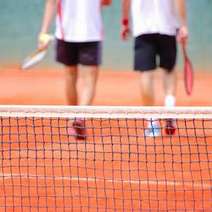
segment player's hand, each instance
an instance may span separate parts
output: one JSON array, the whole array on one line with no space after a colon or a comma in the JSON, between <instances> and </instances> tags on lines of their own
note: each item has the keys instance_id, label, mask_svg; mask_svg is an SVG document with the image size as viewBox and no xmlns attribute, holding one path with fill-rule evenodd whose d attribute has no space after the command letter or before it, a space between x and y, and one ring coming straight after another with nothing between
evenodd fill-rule
<instances>
[{"instance_id":1,"label":"player's hand","mask_svg":"<svg viewBox=\"0 0 212 212\"><path fill-rule=\"evenodd\" d=\"M53 40L53 36L49 34L45 33L40 33L38 37L38 49L41 50L46 49L48 46L50 42L51 41Z\"/></svg>"},{"instance_id":2,"label":"player's hand","mask_svg":"<svg viewBox=\"0 0 212 212\"><path fill-rule=\"evenodd\" d=\"M121 39L125 41L129 38L130 34L130 32L129 21L127 19L123 19L125 20L122 20L121 33Z\"/></svg>"},{"instance_id":3,"label":"player's hand","mask_svg":"<svg viewBox=\"0 0 212 212\"><path fill-rule=\"evenodd\" d=\"M177 35L177 39L180 44L186 45L188 40L189 34L187 26L181 26L178 31Z\"/></svg>"}]
</instances>

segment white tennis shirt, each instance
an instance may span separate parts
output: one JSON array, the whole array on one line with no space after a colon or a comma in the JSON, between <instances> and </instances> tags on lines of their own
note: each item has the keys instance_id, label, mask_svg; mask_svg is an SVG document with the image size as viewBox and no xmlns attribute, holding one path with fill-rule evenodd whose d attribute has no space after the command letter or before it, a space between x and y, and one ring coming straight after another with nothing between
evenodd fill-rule
<instances>
[{"instance_id":1,"label":"white tennis shirt","mask_svg":"<svg viewBox=\"0 0 212 212\"><path fill-rule=\"evenodd\" d=\"M179 27L178 15L176 9L174 0L131 0L132 27L134 37L144 34L158 33L168 35L176 35L177 28Z\"/></svg>"},{"instance_id":2,"label":"white tennis shirt","mask_svg":"<svg viewBox=\"0 0 212 212\"><path fill-rule=\"evenodd\" d=\"M103 36L103 30L101 10L101 0L60 0L61 4L61 18L58 11L57 13L56 24L56 37L59 39L63 39L69 42L84 42L101 41ZM62 34L64 34L64 39L62 35Z\"/></svg>"}]
</instances>

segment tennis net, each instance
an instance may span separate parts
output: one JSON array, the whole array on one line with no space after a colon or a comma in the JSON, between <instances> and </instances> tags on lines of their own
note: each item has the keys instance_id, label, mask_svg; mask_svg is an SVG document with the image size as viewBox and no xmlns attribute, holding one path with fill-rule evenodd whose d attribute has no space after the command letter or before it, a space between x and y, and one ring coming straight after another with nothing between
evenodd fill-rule
<instances>
[{"instance_id":1,"label":"tennis net","mask_svg":"<svg viewBox=\"0 0 212 212\"><path fill-rule=\"evenodd\" d=\"M212 211L212 108L205 107L201 108L193 108L127 107L81 107L15 106L0 106L0 211L108 211L191 211ZM175 129L167 134L167 125L171 120ZM147 134L153 125L156 126L157 133Z\"/></svg>"}]
</instances>

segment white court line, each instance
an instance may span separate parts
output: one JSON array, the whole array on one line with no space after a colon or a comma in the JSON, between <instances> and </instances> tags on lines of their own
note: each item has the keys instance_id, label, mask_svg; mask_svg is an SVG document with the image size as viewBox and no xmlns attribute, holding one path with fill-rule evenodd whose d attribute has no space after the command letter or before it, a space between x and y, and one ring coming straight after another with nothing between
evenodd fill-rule
<instances>
[{"instance_id":1,"label":"white court line","mask_svg":"<svg viewBox=\"0 0 212 212\"><path fill-rule=\"evenodd\" d=\"M102 183L103 182L110 183L138 185L151 185L170 186L176 186L191 187L197 189L212 189L212 185L205 183L193 183L189 182L177 181L165 180L167 181L161 180L135 180L131 180L111 179L104 179L88 177L87 178L83 177L71 177L67 176L59 177L50 176L38 175L18 174L4 174L0 173L0 181L13 179L16 178L36 179L59 180L75 181L88 182L98 182Z\"/></svg>"}]
</instances>

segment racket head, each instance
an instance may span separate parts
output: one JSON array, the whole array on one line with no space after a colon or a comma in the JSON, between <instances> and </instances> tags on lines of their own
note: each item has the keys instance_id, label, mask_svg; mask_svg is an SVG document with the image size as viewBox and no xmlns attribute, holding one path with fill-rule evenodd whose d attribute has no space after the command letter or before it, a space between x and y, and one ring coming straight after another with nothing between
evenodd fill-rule
<instances>
[{"instance_id":1,"label":"racket head","mask_svg":"<svg viewBox=\"0 0 212 212\"><path fill-rule=\"evenodd\" d=\"M45 49L39 49L37 50L29 56L25 58L21 66L21 69L24 70L29 69L34 66L38 64L40 62L45 58L47 52L47 48L43 48Z\"/></svg>"},{"instance_id":2,"label":"racket head","mask_svg":"<svg viewBox=\"0 0 212 212\"><path fill-rule=\"evenodd\" d=\"M194 78L193 67L192 63L187 53L185 46L183 44L183 49L184 65L184 80L185 90L187 94L187 95L191 95L192 94Z\"/></svg>"}]
</instances>

